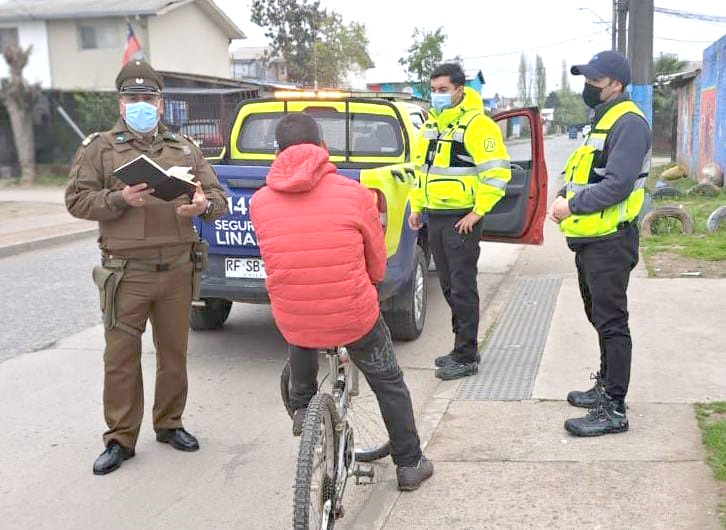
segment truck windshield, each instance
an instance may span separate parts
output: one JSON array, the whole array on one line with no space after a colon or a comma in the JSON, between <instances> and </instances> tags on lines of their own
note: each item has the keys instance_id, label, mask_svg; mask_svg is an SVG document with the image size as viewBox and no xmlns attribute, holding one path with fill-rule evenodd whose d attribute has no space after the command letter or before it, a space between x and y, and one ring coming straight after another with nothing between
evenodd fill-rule
<instances>
[{"instance_id":1,"label":"truck windshield","mask_svg":"<svg viewBox=\"0 0 726 530\"><path fill-rule=\"evenodd\" d=\"M353 113L350 116L349 135L350 133L349 147L351 156L386 156L395 157L401 155L403 148L400 125L394 117L382 115ZM277 148L274 132L278 122L285 113L265 113L250 115L244 120L238 139L238 150L244 153L274 153ZM334 111L318 112L313 113L322 130L324 140L331 155L344 155L346 147L346 126L344 113Z\"/></svg>"}]
</instances>

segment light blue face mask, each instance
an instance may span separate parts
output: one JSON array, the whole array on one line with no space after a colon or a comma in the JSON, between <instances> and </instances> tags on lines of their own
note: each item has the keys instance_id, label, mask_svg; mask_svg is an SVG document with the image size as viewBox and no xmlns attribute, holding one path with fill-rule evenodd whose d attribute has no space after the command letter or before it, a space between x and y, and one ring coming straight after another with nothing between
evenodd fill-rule
<instances>
[{"instance_id":1,"label":"light blue face mask","mask_svg":"<svg viewBox=\"0 0 726 530\"><path fill-rule=\"evenodd\" d=\"M159 120L156 107L146 102L135 102L125 104L125 113L124 118L128 126L135 131L142 133L147 133L153 130L157 125Z\"/></svg>"},{"instance_id":2,"label":"light blue face mask","mask_svg":"<svg viewBox=\"0 0 726 530\"><path fill-rule=\"evenodd\" d=\"M452 106L452 95L448 93L431 93L431 104L433 108L440 112Z\"/></svg>"}]
</instances>

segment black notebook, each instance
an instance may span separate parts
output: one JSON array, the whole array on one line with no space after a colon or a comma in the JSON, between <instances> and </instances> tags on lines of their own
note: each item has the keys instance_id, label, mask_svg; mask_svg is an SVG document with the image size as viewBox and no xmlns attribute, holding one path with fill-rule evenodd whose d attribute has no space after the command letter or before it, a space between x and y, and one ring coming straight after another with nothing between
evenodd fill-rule
<instances>
[{"instance_id":1,"label":"black notebook","mask_svg":"<svg viewBox=\"0 0 726 530\"><path fill-rule=\"evenodd\" d=\"M196 188L192 179L195 177L187 172L192 168L175 166L165 170L144 154L114 170L113 174L122 181L131 186L141 183L145 183L155 190L152 195L166 201L172 200L185 193L191 197L194 193Z\"/></svg>"}]
</instances>

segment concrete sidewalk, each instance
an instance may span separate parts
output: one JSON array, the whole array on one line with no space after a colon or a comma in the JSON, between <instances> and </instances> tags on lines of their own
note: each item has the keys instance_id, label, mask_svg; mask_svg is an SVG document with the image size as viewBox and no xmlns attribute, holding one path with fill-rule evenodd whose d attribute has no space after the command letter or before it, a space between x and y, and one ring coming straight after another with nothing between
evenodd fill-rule
<instances>
[{"instance_id":1,"label":"concrete sidewalk","mask_svg":"<svg viewBox=\"0 0 726 530\"><path fill-rule=\"evenodd\" d=\"M545 246L524 249L511 274L483 315L482 331L497 318L511 296L513 283L522 278L560 278L561 282L530 399L518 401L462 400L457 393L464 381L442 383L418 422L427 445L425 451L435 465L435 476L417 492L399 494L392 471L384 475L357 517L340 521L343 528L371 529L428 528L482 529L487 528L673 528L718 529L719 487L707 465L692 402L726 399L726 366L722 355L725 338L721 303L726 297L726 280L682 279L649 279L641 263L633 276L629 292L634 351L630 393L628 397L630 432L589 439L572 438L563 428L564 420L587 412L570 407L564 399L569 390L590 387L589 374L598 370L599 360L596 334L585 318L574 269L574 259L554 224L548 222Z\"/></svg>"},{"instance_id":2,"label":"concrete sidewalk","mask_svg":"<svg viewBox=\"0 0 726 530\"><path fill-rule=\"evenodd\" d=\"M68 213L64 204L64 189L60 187L42 187L2 186L0 190L0 258L28 250L38 249L84 237L90 237L97 234L97 222L74 218Z\"/></svg>"}]
</instances>

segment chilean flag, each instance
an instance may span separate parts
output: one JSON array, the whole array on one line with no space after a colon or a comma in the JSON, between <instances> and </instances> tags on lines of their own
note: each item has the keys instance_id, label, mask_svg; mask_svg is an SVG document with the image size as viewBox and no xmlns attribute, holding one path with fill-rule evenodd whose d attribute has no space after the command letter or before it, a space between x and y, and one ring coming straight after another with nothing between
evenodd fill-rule
<instances>
[{"instance_id":1,"label":"chilean flag","mask_svg":"<svg viewBox=\"0 0 726 530\"><path fill-rule=\"evenodd\" d=\"M127 22L128 29L127 40L122 60L122 65L124 65L132 59L142 59L144 55L140 44L136 37L130 24Z\"/></svg>"}]
</instances>

